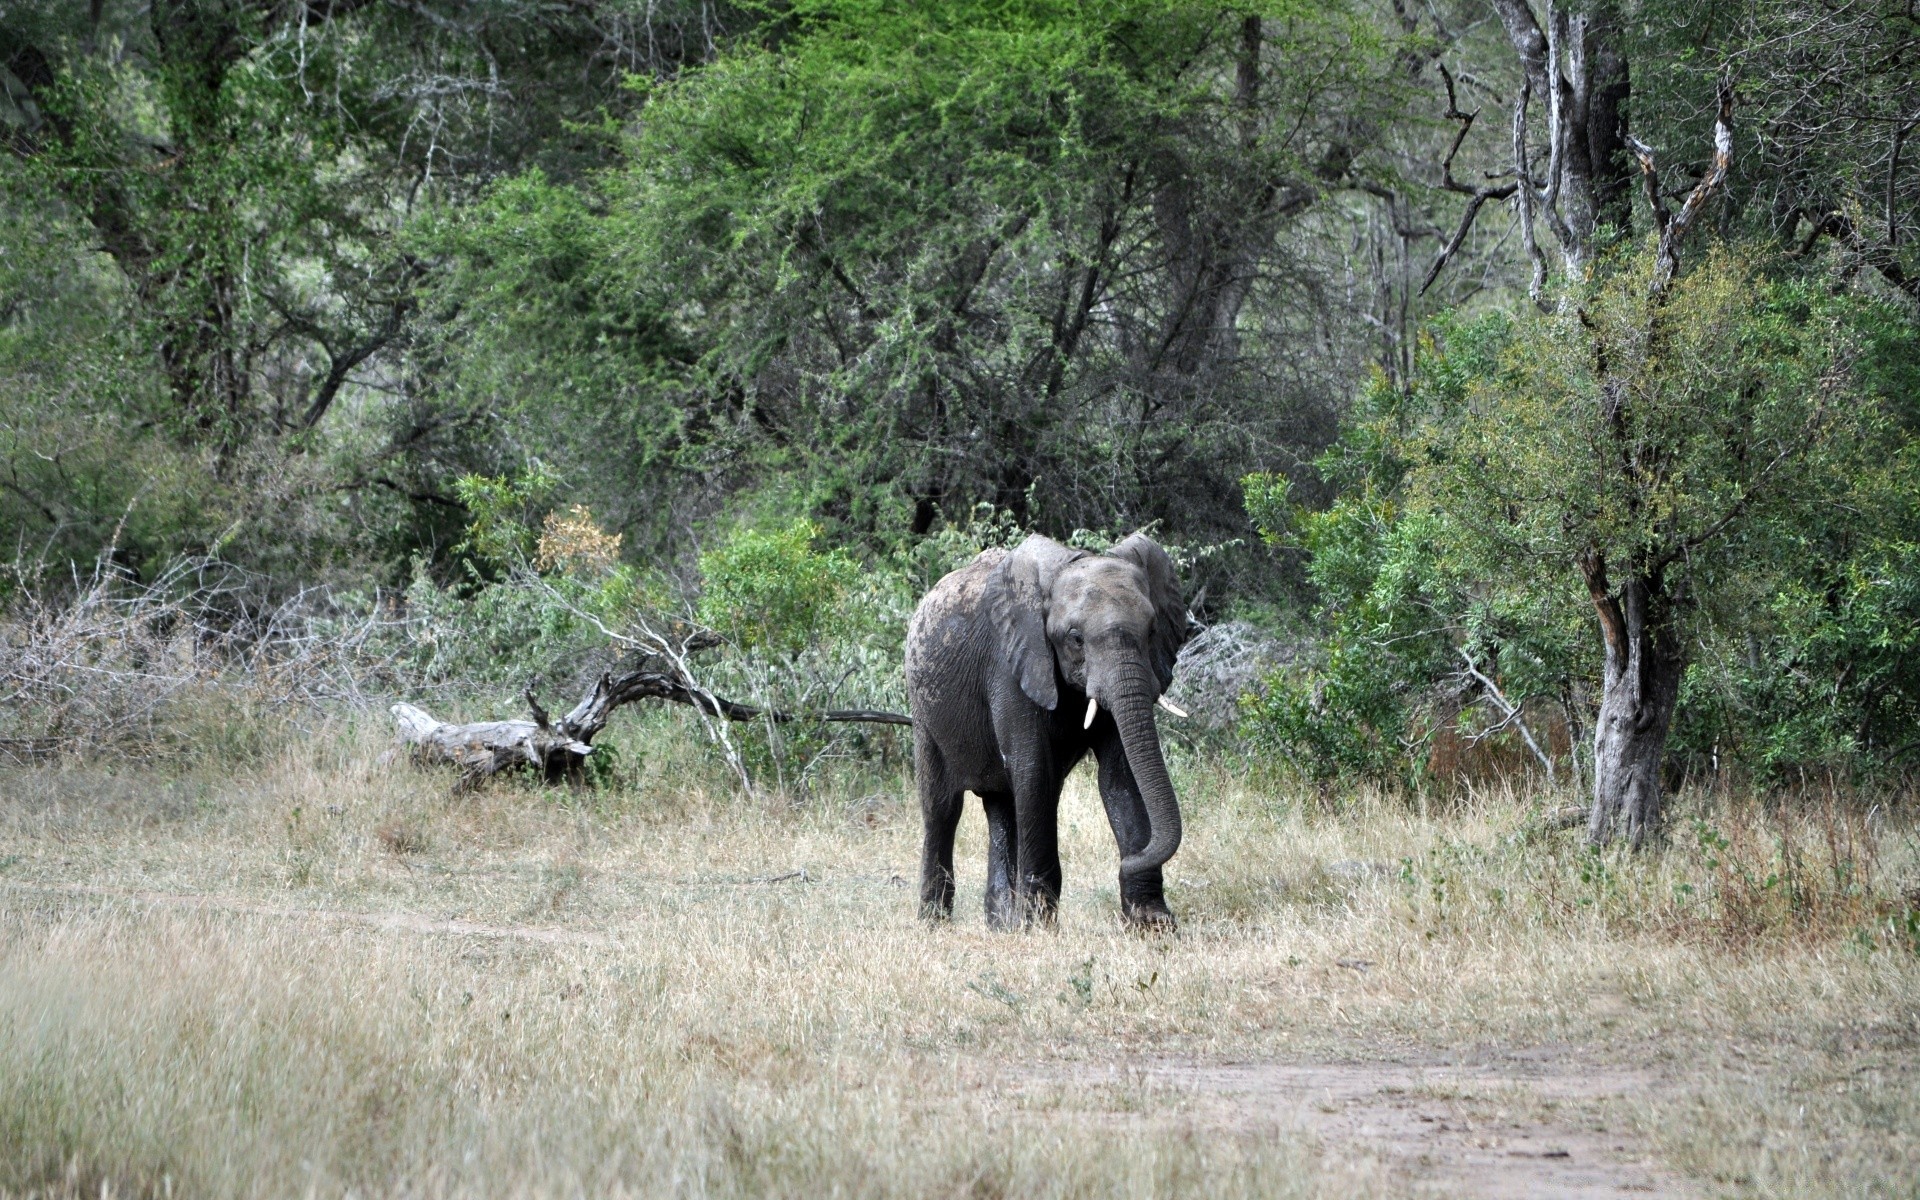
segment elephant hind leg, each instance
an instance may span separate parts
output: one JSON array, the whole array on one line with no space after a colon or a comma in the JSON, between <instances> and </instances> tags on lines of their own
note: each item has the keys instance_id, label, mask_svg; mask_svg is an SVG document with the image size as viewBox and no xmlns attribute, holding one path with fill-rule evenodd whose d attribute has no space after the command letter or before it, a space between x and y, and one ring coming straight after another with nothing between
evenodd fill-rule
<instances>
[{"instance_id":1,"label":"elephant hind leg","mask_svg":"<svg viewBox=\"0 0 1920 1200\"><path fill-rule=\"evenodd\" d=\"M929 739L923 735L916 738L916 772L923 815L924 833L919 916L925 920L944 920L950 918L955 898L954 844L965 795L964 790L952 787L947 779L942 758Z\"/></svg>"}]
</instances>

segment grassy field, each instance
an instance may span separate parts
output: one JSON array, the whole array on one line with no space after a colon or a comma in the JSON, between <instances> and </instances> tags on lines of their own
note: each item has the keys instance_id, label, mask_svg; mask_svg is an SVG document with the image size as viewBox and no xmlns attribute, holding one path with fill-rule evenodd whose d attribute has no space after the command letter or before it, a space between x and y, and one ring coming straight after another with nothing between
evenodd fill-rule
<instances>
[{"instance_id":1,"label":"grassy field","mask_svg":"<svg viewBox=\"0 0 1920 1200\"><path fill-rule=\"evenodd\" d=\"M627 783L575 794L507 783L455 797L446 778L382 759L382 731L313 736L234 774L63 766L0 775L0 1195L835 1195L839 1196L1914 1195L1920 1186L1920 844L1912 809L1799 802L1788 815L1729 798L1684 796L1667 847L1637 858L1592 855L1541 817L1567 797L1482 793L1441 805L1266 787L1218 766L1179 768L1189 835L1169 874L1181 934L1141 938L1118 927L1111 841L1088 779L1076 775L1061 814L1068 882L1058 931L991 935L979 914L984 828L974 806L963 823L959 919L931 930L913 919L919 822L907 780L792 801L730 797L689 752L632 755Z\"/></svg>"}]
</instances>

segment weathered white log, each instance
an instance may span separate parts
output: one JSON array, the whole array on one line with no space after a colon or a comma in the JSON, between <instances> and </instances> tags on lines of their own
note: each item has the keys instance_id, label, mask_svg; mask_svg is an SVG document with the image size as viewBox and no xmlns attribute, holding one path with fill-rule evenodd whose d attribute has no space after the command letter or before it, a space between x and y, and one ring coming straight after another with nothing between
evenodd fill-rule
<instances>
[{"instance_id":1,"label":"weathered white log","mask_svg":"<svg viewBox=\"0 0 1920 1200\"><path fill-rule=\"evenodd\" d=\"M528 765L555 782L575 774L593 749L591 741L603 728L614 707L642 699L657 698L692 705L712 715L740 722L766 718L779 722L795 721L796 715L732 702L682 680L659 672L637 671L618 678L603 673L574 709L555 722L540 704L535 693L536 681L523 693L534 718L459 724L444 723L416 706L400 702L390 707L400 739L413 747L417 759L425 763L450 763L463 769L466 786L513 766ZM874 710L836 710L815 714L815 719L833 722L863 722L910 725L912 720L904 715Z\"/></svg>"},{"instance_id":2,"label":"weathered white log","mask_svg":"<svg viewBox=\"0 0 1920 1200\"><path fill-rule=\"evenodd\" d=\"M592 746L560 731L524 719L457 724L440 721L416 706L400 703L390 707L402 739L411 744L422 761L452 763L472 773L488 776L513 765L523 764L544 770L561 755L580 760L592 752Z\"/></svg>"}]
</instances>

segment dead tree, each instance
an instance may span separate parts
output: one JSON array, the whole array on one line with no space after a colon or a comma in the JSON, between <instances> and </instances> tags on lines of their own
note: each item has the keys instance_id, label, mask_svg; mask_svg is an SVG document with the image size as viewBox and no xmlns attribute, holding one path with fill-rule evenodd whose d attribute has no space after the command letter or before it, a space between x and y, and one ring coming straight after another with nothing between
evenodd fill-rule
<instances>
[{"instance_id":1,"label":"dead tree","mask_svg":"<svg viewBox=\"0 0 1920 1200\"><path fill-rule=\"evenodd\" d=\"M1533 236L1536 219L1546 224L1559 248L1567 277L1579 278L1607 236L1622 236L1630 227L1633 165L1627 119L1631 85L1618 14L1608 7L1565 7L1548 0L1540 16L1528 0L1491 0L1520 66L1522 83L1513 116L1512 184L1489 188L1462 184L1453 177L1453 162L1477 114L1459 111L1451 75L1442 71L1448 94L1446 118L1460 125L1443 164L1443 188L1469 197L1459 226L1430 267L1420 290L1429 288L1464 242L1487 200L1513 199L1534 274L1530 290L1537 303L1544 293L1545 260ZM1536 116L1531 105L1544 109L1546 124L1543 154L1530 150Z\"/></svg>"},{"instance_id":2,"label":"dead tree","mask_svg":"<svg viewBox=\"0 0 1920 1200\"><path fill-rule=\"evenodd\" d=\"M691 706L705 716L740 722L768 719L781 723L809 718L825 722L912 725L909 716L880 710L828 710L813 714L799 714L740 703L716 695L677 671L636 670L617 676L604 672L569 713L555 721L536 698L537 679L523 693L533 717L455 725L440 721L416 706L401 702L390 707L401 739L412 746L418 762L452 764L462 769L462 789L509 768L532 768L551 784L576 779L614 708L641 700L660 699Z\"/></svg>"}]
</instances>

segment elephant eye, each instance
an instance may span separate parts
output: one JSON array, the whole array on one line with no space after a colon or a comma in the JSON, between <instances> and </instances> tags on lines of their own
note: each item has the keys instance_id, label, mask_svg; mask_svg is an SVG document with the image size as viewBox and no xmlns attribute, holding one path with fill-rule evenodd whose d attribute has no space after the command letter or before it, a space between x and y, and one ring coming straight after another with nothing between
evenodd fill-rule
<instances>
[{"instance_id":1,"label":"elephant eye","mask_svg":"<svg viewBox=\"0 0 1920 1200\"><path fill-rule=\"evenodd\" d=\"M1076 645L1083 644L1083 636L1081 632L1077 627L1070 630L1069 636Z\"/></svg>"}]
</instances>

